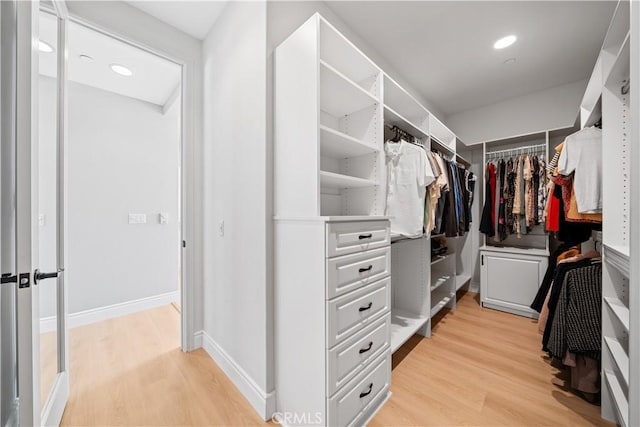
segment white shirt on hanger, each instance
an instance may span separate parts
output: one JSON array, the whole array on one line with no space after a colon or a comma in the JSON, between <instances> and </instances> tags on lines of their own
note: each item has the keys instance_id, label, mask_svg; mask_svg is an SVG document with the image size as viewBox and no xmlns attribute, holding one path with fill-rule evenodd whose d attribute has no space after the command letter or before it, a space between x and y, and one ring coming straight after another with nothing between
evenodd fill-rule
<instances>
[{"instance_id":1,"label":"white shirt on hanger","mask_svg":"<svg viewBox=\"0 0 640 427\"><path fill-rule=\"evenodd\" d=\"M424 149L402 140L398 143L390 142L385 144L387 171L387 182L386 215L391 217L390 223L391 233L412 237L422 236L423 231L426 187L435 180L435 178Z\"/></svg>"},{"instance_id":2,"label":"white shirt on hanger","mask_svg":"<svg viewBox=\"0 0 640 427\"><path fill-rule=\"evenodd\" d=\"M563 148L558 161L558 170L561 175L568 175L575 171L573 188L575 193L579 213L602 213L603 202L602 197L602 131L594 127L587 127L567 137L564 142Z\"/></svg>"}]
</instances>

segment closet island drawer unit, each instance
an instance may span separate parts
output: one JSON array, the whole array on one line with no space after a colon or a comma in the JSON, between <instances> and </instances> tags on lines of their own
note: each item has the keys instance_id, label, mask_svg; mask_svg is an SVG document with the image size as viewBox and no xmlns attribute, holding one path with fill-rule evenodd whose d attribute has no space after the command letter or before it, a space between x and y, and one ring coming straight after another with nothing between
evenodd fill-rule
<instances>
[{"instance_id":1,"label":"closet island drawer unit","mask_svg":"<svg viewBox=\"0 0 640 427\"><path fill-rule=\"evenodd\" d=\"M389 221L384 217L318 217L314 218L276 219L275 341L276 345L276 411L282 412L314 415L309 419L311 424L320 417L323 425L338 426L357 424L365 421L376 412L389 395L390 371L390 311L391 306Z\"/></svg>"}]
</instances>

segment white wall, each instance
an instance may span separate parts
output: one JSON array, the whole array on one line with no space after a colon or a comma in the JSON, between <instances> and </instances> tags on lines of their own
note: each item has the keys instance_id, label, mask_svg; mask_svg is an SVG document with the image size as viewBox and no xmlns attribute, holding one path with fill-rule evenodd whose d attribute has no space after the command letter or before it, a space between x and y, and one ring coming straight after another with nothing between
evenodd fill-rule
<instances>
[{"instance_id":1,"label":"white wall","mask_svg":"<svg viewBox=\"0 0 640 427\"><path fill-rule=\"evenodd\" d=\"M202 171L204 164L202 150L202 102L203 98L202 83L202 42L121 1L67 1L71 15L91 24L170 57L185 65L183 73L186 83L183 89L184 100L183 123L183 192L185 201L183 208L185 225L183 236L187 243L186 248L182 251L184 259L183 265L186 283L184 291L183 307L188 308L183 326L183 348L188 350L197 347L195 332L202 329L203 312L202 295L204 253L203 252L203 206Z\"/></svg>"},{"instance_id":2,"label":"white wall","mask_svg":"<svg viewBox=\"0 0 640 427\"><path fill-rule=\"evenodd\" d=\"M180 148L179 129L179 104L175 103L166 113L158 106L76 83L70 82L68 96L68 216L69 250L66 268L70 314L178 291L180 250L179 183ZM46 271L55 269L55 108L55 82L52 78L40 77L40 147L40 162L42 174L40 181L41 214L46 215L44 224L40 228L40 268ZM41 294L41 315L54 315L55 300L52 286L42 286ZM147 224L128 224L128 213L147 213ZM158 215L168 213L169 223L160 225Z\"/></svg>"},{"instance_id":3,"label":"white wall","mask_svg":"<svg viewBox=\"0 0 640 427\"><path fill-rule=\"evenodd\" d=\"M270 248L267 235L272 219L267 200L266 87L266 2L230 2L221 13L203 45L204 79L204 213L206 220L203 237L205 258L204 279L204 347L226 371L260 414L266 417L271 415L266 405L271 405L273 388L271 350L272 328L269 297L271 283ZM224 237L219 234L219 225L224 220Z\"/></svg>"},{"instance_id":4,"label":"white wall","mask_svg":"<svg viewBox=\"0 0 640 427\"><path fill-rule=\"evenodd\" d=\"M467 145L558 128L572 127L577 118L581 101L587 84L587 80L583 80L572 83L504 101L448 116L445 121L452 130Z\"/></svg>"}]
</instances>

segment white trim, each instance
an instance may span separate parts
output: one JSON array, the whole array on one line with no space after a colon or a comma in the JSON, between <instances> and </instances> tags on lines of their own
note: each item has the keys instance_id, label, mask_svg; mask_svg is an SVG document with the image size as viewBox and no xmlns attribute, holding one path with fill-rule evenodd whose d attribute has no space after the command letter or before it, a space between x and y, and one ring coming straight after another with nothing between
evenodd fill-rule
<instances>
[{"instance_id":1,"label":"white trim","mask_svg":"<svg viewBox=\"0 0 640 427\"><path fill-rule=\"evenodd\" d=\"M198 341L198 336L201 337L203 348L235 385L258 413L265 421L270 420L276 409L276 399L275 390L268 393L262 390L235 360L229 355L203 330L195 334L194 339Z\"/></svg>"},{"instance_id":2,"label":"white trim","mask_svg":"<svg viewBox=\"0 0 640 427\"><path fill-rule=\"evenodd\" d=\"M58 426L60 423L64 412L69 394L69 378L67 372L63 372L58 374L55 382L46 404L42 412L42 426Z\"/></svg>"},{"instance_id":3,"label":"white trim","mask_svg":"<svg viewBox=\"0 0 640 427\"><path fill-rule=\"evenodd\" d=\"M180 295L178 290L167 293L158 295L92 309L70 314L68 316L68 325L69 329L102 321L121 316L147 310L169 304L179 299ZM41 333L48 332L55 330L57 323L56 316L40 318L40 327Z\"/></svg>"},{"instance_id":4,"label":"white trim","mask_svg":"<svg viewBox=\"0 0 640 427\"><path fill-rule=\"evenodd\" d=\"M204 347L203 346L203 331L198 331L194 333L193 340L193 350Z\"/></svg>"}]
</instances>

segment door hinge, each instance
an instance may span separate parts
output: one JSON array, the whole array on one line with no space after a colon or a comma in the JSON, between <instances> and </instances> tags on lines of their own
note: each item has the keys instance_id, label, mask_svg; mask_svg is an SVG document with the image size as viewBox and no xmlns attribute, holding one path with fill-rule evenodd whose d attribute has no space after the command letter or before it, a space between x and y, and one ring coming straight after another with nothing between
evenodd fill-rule
<instances>
[{"instance_id":1,"label":"door hinge","mask_svg":"<svg viewBox=\"0 0 640 427\"><path fill-rule=\"evenodd\" d=\"M17 281L17 276L10 273L4 273L0 278L0 284L5 284L16 283Z\"/></svg>"},{"instance_id":2,"label":"door hinge","mask_svg":"<svg viewBox=\"0 0 640 427\"><path fill-rule=\"evenodd\" d=\"M182 247L185 248L186 248L186 241L184 240L182 240Z\"/></svg>"},{"instance_id":3,"label":"door hinge","mask_svg":"<svg viewBox=\"0 0 640 427\"><path fill-rule=\"evenodd\" d=\"M26 288L30 287L31 281L31 274L29 273L20 273L18 277L18 287L21 288Z\"/></svg>"}]
</instances>

